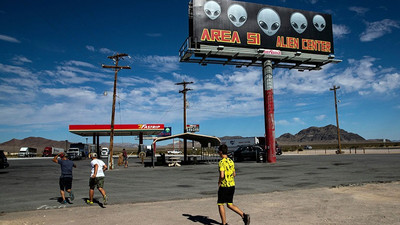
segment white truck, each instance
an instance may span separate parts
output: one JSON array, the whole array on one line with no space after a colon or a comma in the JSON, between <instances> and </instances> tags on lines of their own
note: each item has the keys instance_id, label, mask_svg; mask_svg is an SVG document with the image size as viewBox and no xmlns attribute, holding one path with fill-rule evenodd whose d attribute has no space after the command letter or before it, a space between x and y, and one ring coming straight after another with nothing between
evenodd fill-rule
<instances>
[{"instance_id":1,"label":"white truck","mask_svg":"<svg viewBox=\"0 0 400 225\"><path fill-rule=\"evenodd\" d=\"M20 157L36 157L37 153L37 149L36 148L26 147L21 147L18 155Z\"/></svg>"},{"instance_id":2,"label":"white truck","mask_svg":"<svg viewBox=\"0 0 400 225\"><path fill-rule=\"evenodd\" d=\"M259 143L259 138L257 137L245 137L241 138L223 139L221 139L221 144L226 144L228 148L229 153L230 152L234 151L240 146L258 145Z\"/></svg>"},{"instance_id":3,"label":"white truck","mask_svg":"<svg viewBox=\"0 0 400 225\"><path fill-rule=\"evenodd\" d=\"M81 152L79 148L69 148L67 152L67 158L71 160L77 160L82 159L82 157Z\"/></svg>"}]
</instances>

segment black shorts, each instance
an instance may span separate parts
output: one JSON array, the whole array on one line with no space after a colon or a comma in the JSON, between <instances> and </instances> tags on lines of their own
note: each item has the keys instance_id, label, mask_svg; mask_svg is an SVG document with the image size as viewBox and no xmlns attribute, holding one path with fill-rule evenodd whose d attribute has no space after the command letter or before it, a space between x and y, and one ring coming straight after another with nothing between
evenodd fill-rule
<instances>
[{"instance_id":1,"label":"black shorts","mask_svg":"<svg viewBox=\"0 0 400 225\"><path fill-rule=\"evenodd\" d=\"M59 181L60 190L68 190L72 188L72 182L73 178L71 177L63 177L65 178L60 178Z\"/></svg>"},{"instance_id":2,"label":"black shorts","mask_svg":"<svg viewBox=\"0 0 400 225\"><path fill-rule=\"evenodd\" d=\"M217 200L218 205L222 205L226 203L229 204L233 204L233 198L235 190L235 186L231 187L219 187L218 192L218 202Z\"/></svg>"}]
</instances>

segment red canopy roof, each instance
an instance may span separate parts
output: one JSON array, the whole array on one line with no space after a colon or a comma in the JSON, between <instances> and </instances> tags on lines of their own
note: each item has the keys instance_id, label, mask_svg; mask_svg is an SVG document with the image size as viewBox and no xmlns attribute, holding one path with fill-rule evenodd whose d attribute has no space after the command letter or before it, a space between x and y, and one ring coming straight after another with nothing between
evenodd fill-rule
<instances>
[{"instance_id":1,"label":"red canopy roof","mask_svg":"<svg viewBox=\"0 0 400 225\"><path fill-rule=\"evenodd\" d=\"M136 136L141 133L144 135L157 135L161 133L164 129L164 124L114 124L114 136ZM69 132L82 136L110 136L111 130L111 124L104 124L102 125L69 125Z\"/></svg>"}]
</instances>

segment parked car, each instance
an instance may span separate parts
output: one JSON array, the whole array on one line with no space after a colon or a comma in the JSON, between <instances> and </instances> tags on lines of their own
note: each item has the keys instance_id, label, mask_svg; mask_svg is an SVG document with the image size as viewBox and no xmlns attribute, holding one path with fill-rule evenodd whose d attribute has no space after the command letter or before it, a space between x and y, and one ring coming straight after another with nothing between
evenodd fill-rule
<instances>
[{"instance_id":1,"label":"parked car","mask_svg":"<svg viewBox=\"0 0 400 225\"><path fill-rule=\"evenodd\" d=\"M101 151L101 157L108 157L109 153L109 149L107 147L103 147Z\"/></svg>"},{"instance_id":2,"label":"parked car","mask_svg":"<svg viewBox=\"0 0 400 225\"><path fill-rule=\"evenodd\" d=\"M280 147L278 146L276 146L276 155L282 155L282 151Z\"/></svg>"},{"instance_id":3,"label":"parked car","mask_svg":"<svg viewBox=\"0 0 400 225\"><path fill-rule=\"evenodd\" d=\"M7 158L4 153L4 150L0 150L0 169L3 169L9 167L9 162L8 164Z\"/></svg>"},{"instance_id":4,"label":"parked car","mask_svg":"<svg viewBox=\"0 0 400 225\"><path fill-rule=\"evenodd\" d=\"M238 149L233 152L233 156L234 161L255 160L253 161L261 162L265 162L267 157L267 153L264 149L259 146L255 145L252 146L241 146L237 148Z\"/></svg>"},{"instance_id":5,"label":"parked car","mask_svg":"<svg viewBox=\"0 0 400 225\"><path fill-rule=\"evenodd\" d=\"M312 150L312 146L308 145L303 148L306 150Z\"/></svg>"},{"instance_id":6,"label":"parked car","mask_svg":"<svg viewBox=\"0 0 400 225\"><path fill-rule=\"evenodd\" d=\"M146 157L150 157L153 156L153 150L149 149L147 149L146 152Z\"/></svg>"}]
</instances>

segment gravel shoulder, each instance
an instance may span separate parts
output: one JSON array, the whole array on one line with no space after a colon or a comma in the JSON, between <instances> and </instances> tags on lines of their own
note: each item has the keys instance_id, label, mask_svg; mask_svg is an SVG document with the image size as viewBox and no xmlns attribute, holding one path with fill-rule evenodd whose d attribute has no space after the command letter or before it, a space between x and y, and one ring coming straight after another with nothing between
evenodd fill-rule
<instances>
[{"instance_id":1,"label":"gravel shoulder","mask_svg":"<svg viewBox=\"0 0 400 225\"><path fill-rule=\"evenodd\" d=\"M304 225L339 224L363 225L382 224L390 225L400 224L400 181L384 183L373 183L361 185L343 186L331 188L319 188L274 192L262 194L240 195L235 196L235 204L244 211L251 214L251 224L255 225L260 224ZM202 198L200 199L193 199L144 203L107 205L103 208L96 206L72 207L66 208L6 213L0 214L0 223L4 225L25 224L135 224L153 224L157 225L182 224L219 224L220 219L217 209L215 198ZM228 224L242 224L241 219L231 211L227 211Z\"/></svg>"}]
</instances>

